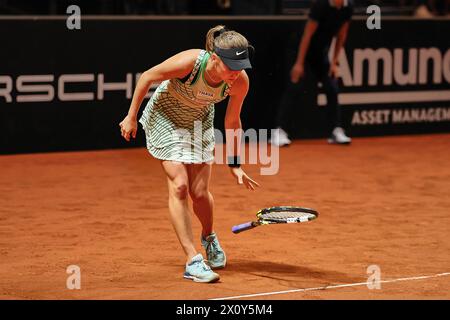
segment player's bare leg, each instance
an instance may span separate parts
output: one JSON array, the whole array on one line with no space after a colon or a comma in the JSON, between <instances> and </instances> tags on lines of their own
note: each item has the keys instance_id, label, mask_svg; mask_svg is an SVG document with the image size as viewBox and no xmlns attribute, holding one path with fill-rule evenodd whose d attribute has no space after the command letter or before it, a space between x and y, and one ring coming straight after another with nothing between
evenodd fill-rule
<instances>
[{"instance_id":1,"label":"player's bare leg","mask_svg":"<svg viewBox=\"0 0 450 320\"><path fill-rule=\"evenodd\" d=\"M209 235L213 232L213 210L214 202L212 194L209 191L209 185L211 173L211 164L205 164L193 164L188 166L189 186L189 191L191 198L193 201L193 208L194 212L202 224L202 237L205 237Z\"/></svg>"},{"instance_id":2,"label":"player's bare leg","mask_svg":"<svg viewBox=\"0 0 450 320\"><path fill-rule=\"evenodd\" d=\"M197 253L193 241L192 226L190 212L188 204L189 185L187 169L185 165L179 162L167 161L162 161L162 165L167 176L169 195L169 209L171 221L181 245L186 255L188 263Z\"/></svg>"},{"instance_id":3,"label":"player's bare leg","mask_svg":"<svg viewBox=\"0 0 450 320\"><path fill-rule=\"evenodd\" d=\"M221 247L217 236L213 229L213 209L214 203L213 198L209 190L209 185L211 173L211 164L194 164L188 166L189 182L189 190L193 203L194 211L202 225L202 229L201 242L206 252L208 263L213 269L226 267L226 257L225 253Z\"/></svg>"}]
</instances>

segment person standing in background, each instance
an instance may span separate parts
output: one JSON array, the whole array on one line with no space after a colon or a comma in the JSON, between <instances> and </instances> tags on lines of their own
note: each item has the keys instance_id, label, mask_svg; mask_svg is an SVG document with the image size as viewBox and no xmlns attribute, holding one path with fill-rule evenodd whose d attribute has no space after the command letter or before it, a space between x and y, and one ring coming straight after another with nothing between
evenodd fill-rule
<instances>
[{"instance_id":1,"label":"person standing in background","mask_svg":"<svg viewBox=\"0 0 450 320\"><path fill-rule=\"evenodd\" d=\"M341 111L338 102L338 82L337 78L338 58L341 50L344 46L353 12L353 4L351 0L314 0L309 13L309 18L304 29L303 35L298 48L297 58L291 69L290 78L283 93L276 116L276 129L271 138L271 143L280 147L291 144L288 134L285 130L288 126L290 115L298 93L303 91L305 73L312 73L315 77L315 81L321 82L327 97L327 127L330 133L328 142L332 144L351 144L351 139L346 134L342 126ZM334 36L337 38L331 64L329 60L329 49Z\"/></svg>"}]
</instances>

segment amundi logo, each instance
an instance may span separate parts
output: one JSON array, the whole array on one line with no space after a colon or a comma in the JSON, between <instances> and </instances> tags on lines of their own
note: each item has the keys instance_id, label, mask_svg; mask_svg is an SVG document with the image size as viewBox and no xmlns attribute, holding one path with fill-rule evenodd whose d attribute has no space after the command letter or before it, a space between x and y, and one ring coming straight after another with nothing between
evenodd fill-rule
<instances>
[{"instance_id":1,"label":"amundi logo","mask_svg":"<svg viewBox=\"0 0 450 320\"><path fill-rule=\"evenodd\" d=\"M372 49L368 48L362 49L355 49L353 52L353 66L352 71L349 66L347 56L343 50L339 58L341 76L345 86L363 86L364 76L367 75L367 85L372 86L379 85L381 79L381 84L387 86L394 83L402 86L406 85L427 84L430 73L433 84L439 84L443 82L450 83L450 49L443 53L437 48L432 47L430 48L411 48L406 50L399 48L391 50L384 48ZM380 78L378 72L380 64L383 69ZM406 68L403 67L406 61Z\"/></svg>"},{"instance_id":2,"label":"amundi logo","mask_svg":"<svg viewBox=\"0 0 450 320\"><path fill-rule=\"evenodd\" d=\"M450 90L438 89L431 89L432 87L450 82L450 48L443 52L438 48L411 48L407 49L397 48L393 49L381 48L375 48L353 49L352 65L343 49L339 57L339 75L345 87L364 87L362 86L389 88L389 91L348 93L342 93L339 98L341 104L369 104L392 103L401 103L427 101L450 101ZM326 99L324 94L318 96L318 105L326 105ZM415 85L414 90L408 91L407 87ZM423 86L423 90L417 88L418 85ZM402 91L392 91L398 89Z\"/></svg>"}]
</instances>

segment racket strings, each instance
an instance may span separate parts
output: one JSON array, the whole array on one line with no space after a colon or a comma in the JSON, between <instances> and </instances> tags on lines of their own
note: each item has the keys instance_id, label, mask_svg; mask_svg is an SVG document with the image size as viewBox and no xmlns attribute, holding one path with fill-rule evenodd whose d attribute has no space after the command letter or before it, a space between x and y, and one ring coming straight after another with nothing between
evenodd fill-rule
<instances>
[{"instance_id":1,"label":"racket strings","mask_svg":"<svg viewBox=\"0 0 450 320\"><path fill-rule=\"evenodd\" d=\"M270 219L283 220L299 218L308 218L314 215L310 214L312 213L298 212L268 212L270 213L265 213L261 215L262 220L263 219Z\"/></svg>"}]
</instances>

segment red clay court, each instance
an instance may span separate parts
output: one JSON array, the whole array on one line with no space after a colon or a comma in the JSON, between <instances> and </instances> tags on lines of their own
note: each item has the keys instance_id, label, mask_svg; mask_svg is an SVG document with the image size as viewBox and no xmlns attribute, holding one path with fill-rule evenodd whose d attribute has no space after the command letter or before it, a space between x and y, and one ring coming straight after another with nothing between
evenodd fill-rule
<instances>
[{"instance_id":1,"label":"red clay court","mask_svg":"<svg viewBox=\"0 0 450 320\"><path fill-rule=\"evenodd\" d=\"M350 147L330 146L323 140L299 140L280 150L280 172L275 176L260 176L258 165L245 166L249 174L262 185L257 191L251 192L236 184L225 165L214 165L211 190L215 198L215 229L228 256L228 266L219 272L222 280L214 284L199 284L183 279L184 256L168 217L166 180L158 161L152 158L145 148L105 151L10 155L0 157L0 299L214 299L218 298L277 299L450 299L450 134L424 135L371 138L356 138ZM316 208L320 213L319 219L306 224L264 226L236 235L231 232L231 226L253 219L257 209L276 205L298 205ZM81 270L81 290L69 290L66 286L68 265L78 265ZM365 283L368 279L367 268L376 264L381 270L381 289L368 289ZM200 224L194 219L194 231L200 251Z\"/></svg>"}]
</instances>

